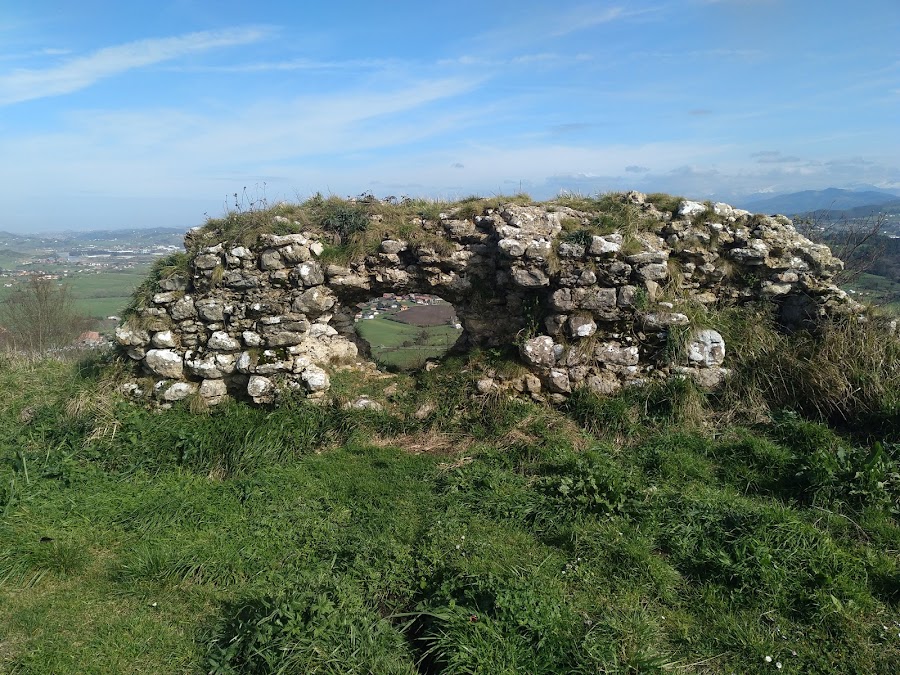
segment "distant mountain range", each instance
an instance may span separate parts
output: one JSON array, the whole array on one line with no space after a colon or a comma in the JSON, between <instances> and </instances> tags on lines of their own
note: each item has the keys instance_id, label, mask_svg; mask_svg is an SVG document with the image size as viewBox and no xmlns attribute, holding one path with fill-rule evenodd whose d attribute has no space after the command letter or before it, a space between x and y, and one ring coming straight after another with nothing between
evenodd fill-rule
<instances>
[{"instance_id":1,"label":"distant mountain range","mask_svg":"<svg viewBox=\"0 0 900 675\"><path fill-rule=\"evenodd\" d=\"M866 190L850 190L833 188L822 190L810 190L780 195L770 198L740 203L740 207L755 213L794 215L815 212L840 212L862 209L857 215L861 217L880 210L897 209L897 204L900 200L900 195L886 191Z\"/></svg>"}]
</instances>

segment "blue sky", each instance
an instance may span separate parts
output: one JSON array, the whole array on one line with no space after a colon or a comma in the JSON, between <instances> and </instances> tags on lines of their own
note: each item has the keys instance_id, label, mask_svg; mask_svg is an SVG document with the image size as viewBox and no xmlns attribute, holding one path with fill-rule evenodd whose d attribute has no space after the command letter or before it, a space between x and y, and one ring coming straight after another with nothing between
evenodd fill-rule
<instances>
[{"instance_id":1,"label":"blue sky","mask_svg":"<svg viewBox=\"0 0 900 675\"><path fill-rule=\"evenodd\" d=\"M26 231L141 226L193 226L221 213L235 191L271 201L302 199L315 192L448 198L525 191L543 200L565 189L585 194L630 188L739 202L748 195L864 185L900 190L900 1L744 0L491 1L419 2L191 2L183 0L136 2L7 0L0 5L0 179L4 194L0 230Z\"/></svg>"}]
</instances>

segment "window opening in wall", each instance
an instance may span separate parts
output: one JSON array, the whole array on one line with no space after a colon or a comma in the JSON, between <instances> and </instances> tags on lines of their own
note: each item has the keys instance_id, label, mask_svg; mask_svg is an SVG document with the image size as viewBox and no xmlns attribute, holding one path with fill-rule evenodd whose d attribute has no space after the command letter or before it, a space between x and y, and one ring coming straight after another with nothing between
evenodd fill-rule
<instances>
[{"instance_id":1,"label":"window opening in wall","mask_svg":"<svg viewBox=\"0 0 900 675\"><path fill-rule=\"evenodd\" d=\"M442 357L454 346L464 330L452 305L437 296L417 293L401 294L386 293L381 296L358 304L355 319L355 327L359 336L368 343L373 360L383 368L398 370L416 370L423 367L426 361Z\"/></svg>"}]
</instances>

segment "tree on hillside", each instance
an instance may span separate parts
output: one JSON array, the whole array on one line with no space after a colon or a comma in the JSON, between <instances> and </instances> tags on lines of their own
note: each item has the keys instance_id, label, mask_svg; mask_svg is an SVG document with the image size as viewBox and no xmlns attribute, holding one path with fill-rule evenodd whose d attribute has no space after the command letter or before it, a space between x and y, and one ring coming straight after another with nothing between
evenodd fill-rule
<instances>
[{"instance_id":1,"label":"tree on hillside","mask_svg":"<svg viewBox=\"0 0 900 675\"><path fill-rule=\"evenodd\" d=\"M51 349L69 345L90 325L90 320L77 312L74 307L74 298L69 287L57 285L54 281L36 275L29 277L27 282L18 286L0 305L0 327L6 330L0 332L0 338L7 349L35 354L39 354Z\"/></svg>"}]
</instances>

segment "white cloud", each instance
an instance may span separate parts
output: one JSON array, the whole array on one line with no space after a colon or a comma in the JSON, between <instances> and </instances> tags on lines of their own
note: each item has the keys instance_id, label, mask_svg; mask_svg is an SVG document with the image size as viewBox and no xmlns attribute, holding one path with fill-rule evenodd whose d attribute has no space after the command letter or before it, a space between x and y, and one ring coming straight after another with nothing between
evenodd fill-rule
<instances>
[{"instance_id":1,"label":"white cloud","mask_svg":"<svg viewBox=\"0 0 900 675\"><path fill-rule=\"evenodd\" d=\"M0 106L74 92L87 87L102 79L117 75L126 71L174 59L187 54L225 47L240 45L258 41L267 33L261 28L242 28L230 30L198 32L174 37L142 40L97 50L89 55L70 59L61 65L44 69L17 69L0 76Z\"/></svg>"}]
</instances>

